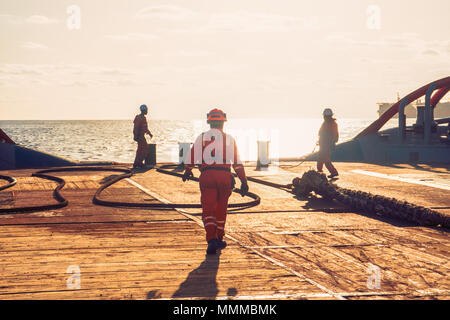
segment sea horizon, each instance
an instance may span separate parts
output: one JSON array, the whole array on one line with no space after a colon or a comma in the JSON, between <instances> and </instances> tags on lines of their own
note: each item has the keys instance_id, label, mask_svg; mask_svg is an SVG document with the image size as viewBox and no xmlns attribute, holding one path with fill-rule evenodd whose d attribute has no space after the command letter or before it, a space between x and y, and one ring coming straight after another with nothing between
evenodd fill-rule
<instances>
[{"instance_id":1,"label":"sea horizon","mask_svg":"<svg viewBox=\"0 0 450 320\"><path fill-rule=\"evenodd\" d=\"M132 136L133 124L132 119L110 120L0 120L0 127L14 141L23 146L78 161L113 161L130 163L134 161L136 146ZM226 132L234 136L238 144L242 160L247 161L254 161L257 157L257 140L269 141L269 157L274 158L297 158L313 152L318 136L318 131L323 120L320 118L262 119L230 119L225 125ZM153 139L147 138L149 143L157 144L157 162L177 162L179 158L179 143L192 143L198 134L209 128L205 120L172 120L154 119L150 117L148 122L150 131L155 135ZM339 126L340 134L339 142L350 140L375 120L373 119L338 118L337 122ZM391 119L383 129L399 125L397 119ZM408 122L415 121L408 118Z\"/></svg>"}]
</instances>

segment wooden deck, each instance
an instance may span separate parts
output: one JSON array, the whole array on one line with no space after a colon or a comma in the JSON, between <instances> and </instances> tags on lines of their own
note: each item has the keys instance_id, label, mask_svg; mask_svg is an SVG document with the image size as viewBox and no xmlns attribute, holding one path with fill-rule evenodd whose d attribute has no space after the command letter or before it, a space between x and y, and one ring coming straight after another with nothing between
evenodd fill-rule
<instances>
[{"instance_id":1,"label":"wooden deck","mask_svg":"<svg viewBox=\"0 0 450 320\"><path fill-rule=\"evenodd\" d=\"M250 182L250 189L262 197L260 206L227 215L228 247L216 256L205 256L206 242L199 209L173 210L154 210L104 207L92 205L92 196L104 179L114 173L106 172L59 173L68 182L62 192L70 204L63 209L33 213L0 215L0 299L311 299L450 299L449 256L450 240L448 230L413 226L402 222L352 212L336 203L317 198L300 201L287 192ZM337 184L341 186L400 198L450 214L449 167L382 166L354 164L336 164L342 175ZM161 201L198 203L200 195L197 182L182 183L180 179L150 170L113 185L103 193L102 198L138 202ZM0 193L0 207L20 206L53 203L52 192L56 184L29 176L34 170L19 170L0 173L17 177L17 185ZM287 183L315 164L305 162L301 167L260 173L248 167L247 174L276 182ZM231 202L242 202L240 195L232 195ZM382 173L396 180L366 173Z\"/></svg>"}]
</instances>

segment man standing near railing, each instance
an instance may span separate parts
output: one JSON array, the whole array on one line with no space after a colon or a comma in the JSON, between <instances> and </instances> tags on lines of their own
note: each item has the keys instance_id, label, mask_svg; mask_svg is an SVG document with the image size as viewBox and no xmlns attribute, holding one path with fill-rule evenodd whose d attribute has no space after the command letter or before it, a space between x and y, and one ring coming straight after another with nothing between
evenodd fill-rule
<instances>
[{"instance_id":1,"label":"man standing near railing","mask_svg":"<svg viewBox=\"0 0 450 320\"><path fill-rule=\"evenodd\" d=\"M145 134L149 134L152 139L153 137L152 133L149 130L146 116L148 112L148 109L146 105L141 105L140 108L141 113L135 117L134 122L134 126L133 130L134 140L138 143L135 160L132 168L140 168L144 167L144 161L149 151L149 146L145 138Z\"/></svg>"}]
</instances>

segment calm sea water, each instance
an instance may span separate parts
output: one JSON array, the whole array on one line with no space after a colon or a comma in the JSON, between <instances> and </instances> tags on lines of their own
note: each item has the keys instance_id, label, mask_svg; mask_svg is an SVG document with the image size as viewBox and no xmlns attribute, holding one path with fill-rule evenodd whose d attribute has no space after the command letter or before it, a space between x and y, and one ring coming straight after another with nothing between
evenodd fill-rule
<instances>
[{"instance_id":1,"label":"calm sea water","mask_svg":"<svg viewBox=\"0 0 450 320\"><path fill-rule=\"evenodd\" d=\"M136 148L132 133L133 125L132 120L100 120L52 121L0 121L0 127L17 143L32 148L76 160L85 161L103 160L104 161L133 162ZM233 119L226 123L225 131L236 137L242 160L255 160L257 156L257 140L270 140L270 157L299 157L312 151L315 144L322 119ZM153 120L149 119L149 127L154 136L152 140L148 137L148 141L157 144L157 162L178 161L178 142L193 142L198 134L207 129L206 121L183 121ZM340 134L340 142L351 139L375 119L338 119ZM384 128L397 126L397 120L391 120Z\"/></svg>"}]
</instances>

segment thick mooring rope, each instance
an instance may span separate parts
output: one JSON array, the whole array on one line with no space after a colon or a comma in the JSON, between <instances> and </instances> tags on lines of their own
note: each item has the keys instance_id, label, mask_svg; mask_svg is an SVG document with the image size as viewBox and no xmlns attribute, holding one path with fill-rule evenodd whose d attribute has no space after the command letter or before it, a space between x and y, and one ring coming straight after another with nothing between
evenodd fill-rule
<instances>
[{"instance_id":1,"label":"thick mooring rope","mask_svg":"<svg viewBox=\"0 0 450 320\"><path fill-rule=\"evenodd\" d=\"M396 218L404 220L425 226L441 226L446 228L450 228L450 216L441 213L425 207L415 205L406 201L400 201L394 198L390 198L365 192L352 190L339 187L329 182L325 175L313 170L311 170L303 174L302 178L294 178L292 183L293 187L293 193L299 196L304 197L308 195L313 191L318 194L327 199L333 199L358 211L362 211L376 214L380 216Z\"/></svg>"}]
</instances>

